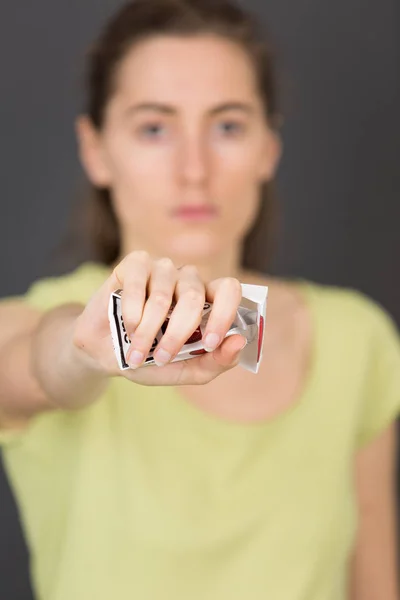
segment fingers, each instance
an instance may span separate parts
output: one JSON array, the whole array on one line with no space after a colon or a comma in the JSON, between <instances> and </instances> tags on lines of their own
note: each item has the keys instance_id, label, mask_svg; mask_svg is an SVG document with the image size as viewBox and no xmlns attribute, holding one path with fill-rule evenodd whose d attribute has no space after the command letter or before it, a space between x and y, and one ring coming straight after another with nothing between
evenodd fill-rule
<instances>
[{"instance_id":1,"label":"fingers","mask_svg":"<svg viewBox=\"0 0 400 600\"><path fill-rule=\"evenodd\" d=\"M197 358L169 365L160 370L160 376L164 370L166 375L168 370L182 365L182 369L177 374L175 385L192 385L190 384L202 385L208 383L223 373L233 368L239 364L241 350L246 346L246 339L240 335L236 335L226 338L215 352L204 354Z\"/></svg>"},{"instance_id":2,"label":"fingers","mask_svg":"<svg viewBox=\"0 0 400 600\"><path fill-rule=\"evenodd\" d=\"M176 293L177 303L173 310L165 332L158 346L154 356L157 365L161 366L173 359L187 341L194 333L201 321L205 298L205 287L200 277L196 268L192 266L184 266L179 271L179 276L176 287Z\"/></svg>"},{"instance_id":3,"label":"fingers","mask_svg":"<svg viewBox=\"0 0 400 600\"><path fill-rule=\"evenodd\" d=\"M180 269L176 290L178 301L172 313L165 333L155 353L155 358L158 365L163 365L172 360L195 331L201 321L206 289L200 278L196 268L191 266L185 266ZM214 303L210 314L204 339L204 344L207 351L212 352L222 343L235 318L236 312L242 297L242 292L240 282L233 278L224 278L211 283L207 290L207 298ZM209 364L214 368L231 367L237 355L247 342L240 336L231 336L236 339L228 343L214 359L214 363Z\"/></svg>"},{"instance_id":4,"label":"fingers","mask_svg":"<svg viewBox=\"0 0 400 600\"><path fill-rule=\"evenodd\" d=\"M125 257L114 270L112 278L116 286L123 289L122 300L122 313L126 330L129 337L133 334L141 321L146 297L147 283L151 273L152 263L150 256L145 252L133 252Z\"/></svg>"},{"instance_id":5,"label":"fingers","mask_svg":"<svg viewBox=\"0 0 400 600\"><path fill-rule=\"evenodd\" d=\"M214 353L209 358L206 356L191 360L213 372L222 371L233 366L245 342L241 336L234 336L230 339L224 339L233 322L242 297L241 283L235 278L224 278L216 280L205 286L195 266L185 265L177 269L170 259L152 260L147 252L132 252L115 269L108 283L113 289L122 288L122 315L126 331L131 341L131 346L127 358L129 365L135 369L142 365L151 350L155 350L154 357L157 365L161 366L171 362L186 343L196 332L201 320L205 300L210 301L213 305L208 321L204 342L206 350ZM163 330L163 335L157 347L157 336L166 320L175 295L176 303ZM209 377L204 373L200 379ZM194 363L191 370L197 369Z\"/></svg>"},{"instance_id":6,"label":"fingers","mask_svg":"<svg viewBox=\"0 0 400 600\"><path fill-rule=\"evenodd\" d=\"M173 298L176 284L178 277L178 273L172 261L168 257L154 262L148 287L149 291L148 298L145 305L140 322L135 332L131 337L131 346L129 354L127 358L129 363L132 368L136 368L142 364L156 340L156 336L163 324L170 308ZM164 357L164 363L169 361L168 356Z\"/></svg>"},{"instance_id":7,"label":"fingers","mask_svg":"<svg viewBox=\"0 0 400 600\"><path fill-rule=\"evenodd\" d=\"M207 287L207 300L214 304L207 324L204 341L205 349L210 352L215 350L224 339L234 319L242 297L242 291L240 283L237 279L231 278L223 278L211 282Z\"/></svg>"},{"instance_id":8,"label":"fingers","mask_svg":"<svg viewBox=\"0 0 400 600\"><path fill-rule=\"evenodd\" d=\"M247 344L247 341L245 337L241 335L234 335L229 337L213 352L211 356L214 360L216 368L225 370L237 365L239 361L241 352Z\"/></svg>"},{"instance_id":9,"label":"fingers","mask_svg":"<svg viewBox=\"0 0 400 600\"><path fill-rule=\"evenodd\" d=\"M135 371L130 370L125 372L125 377L140 384L149 385L173 385L177 386L186 385L202 385L208 383L223 373L238 365L240 357L240 351L245 346L246 342L245 338L240 335L235 335L225 339L216 351L212 353L207 353L192 359L168 364L160 368L156 366L151 366Z\"/></svg>"}]
</instances>

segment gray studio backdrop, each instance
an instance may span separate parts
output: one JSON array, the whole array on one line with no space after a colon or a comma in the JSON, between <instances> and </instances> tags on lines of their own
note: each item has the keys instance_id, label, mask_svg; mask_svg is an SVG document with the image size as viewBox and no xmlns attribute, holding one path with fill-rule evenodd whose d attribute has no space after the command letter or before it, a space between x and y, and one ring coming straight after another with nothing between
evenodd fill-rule
<instances>
[{"instance_id":1,"label":"gray studio backdrop","mask_svg":"<svg viewBox=\"0 0 400 600\"><path fill-rule=\"evenodd\" d=\"M282 86L286 116L284 131L285 153L279 176L279 193L283 210L284 222L272 269L275 273L305 277L324 283L352 286L367 293L380 302L400 321L400 173L399 14L396 0L260 0L248 3L265 17L274 36L281 59ZM64 233L72 199L79 190L82 177L76 154L73 121L80 104L79 87L84 49L104 19L120 2L91 0L37 0L33 2L3 2L0 12L0 167L1 189L0 218L0 296L22 293L35 278L59 272L61 268L54 261L54 251ZM0 480L0 596L17 600L29 597L21 566L26 560L23 548L15 533L15 511L4 482Z\"/></svg>"}]
</instances>

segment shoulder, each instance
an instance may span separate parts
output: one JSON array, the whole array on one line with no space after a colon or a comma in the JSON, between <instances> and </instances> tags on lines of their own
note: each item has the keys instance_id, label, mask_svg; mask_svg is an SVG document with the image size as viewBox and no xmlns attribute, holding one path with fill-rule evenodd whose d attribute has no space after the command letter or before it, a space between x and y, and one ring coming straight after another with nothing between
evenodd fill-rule
<instances>
[{"instance_id":1,"label":"shoulder","mask_svg":"<svg viewBox=\"0 0 400 600\"><path fill-rule=\"evenodd\" d=\"M316 338L319 342L320 354L324 356L327 368L332 370L333 365L337 365L334 370L343 374L351 372L355 378L360 377L364 384L375 397L384 396L386 387L392 390L386 394L394 398L392 406L400 404L400 336L398 327L393 316L377 301L357 290L316 284L306 282L305 286L311 300L310 305L313 309L316 328Z\"/></svg>"},{"instance_id":2,"label":"shoulder","mask_svg":"<svg viewBox=\"0 0 400 600\"><path fill-rule=\"evenodd\" d=\"M278 284L269 282L271 303L277 307L282 299L282 306L287 306L287 310L282 313L280 321L293 324L292 314L299 314L300 329L306 333L300 339L301 356L308 355L313 366L312 370L322 389L336 390L337 400L343 399L331 405L336 411L341 406L345 408L348 421L353 423L357 444L363 444L372 439L398 416L400 409L400 337L398 327L393 316L377 301L357 289L325 285L303 280L292 281L278 280ZM286 348L294 346L292 342ZM279 305L274 311L279 311ZM351 412L354 418L351 422Z\"/></svg>"},{"instance_id":3,"label":"shoulder","mask_svg":"<svg viewBox=\"0 0 400 600\"><path fill-rule=\"evenodd\" d=\"M0 299L0 326L2 334L2 340L13 334L18 330L28 332L35 327L43 312L67 303L86 303L94 292L100 287L108 275L108 268L98 263L88 262L81 265L73 271L61 275L42 278L35 281L30 285L25 293Z\"/></svg>"},{"instance_id":4,"label":"shoulder","mask_svg":"<svg viewBox=\"0 0 400 600\"><path fill-rule=\"evenodd\" d=\"M322 284L303 279L270 278L260 274L252 274L252 280L257 275L256 283L269 286L268 304L269 320L281 324L290 329L297 323L304 332L303 339L307 342L306 331L312 338L317 333L322 345L338 352L343 355L353 350L356 355L366 354L377 348L390 348L393 354L400 353L400 339L398 327L393 316L379 301L354 288Z\"/></svg>"},{"instance_id":5,"label":"shoulder","mask_svg":"<svg viewBox=\"0 0 400 600\"><path fill-rule=\"evenodd\" d=\"M246 272L246 281L260 285L268 286L269 290L268 299L268 312L279 320L288 320L294 315L305 317L312 312L314 317L337 331L350 331L361 330L365 333L385 329L397 329L393 316L380 303L359 290L349 287L343 287L318 283L304 279L293 279L267 276L256 272Z\"/></svg>"},{"instance_id":6,"label":"shoulder","mask_svg":"<svg viewBox=\"0 0 400 600\"><path fill-rule=\"evenodd\" d=\"M363 337L382 334L397 335L398 331L394 318L382 304L359 290L349 288L319 284L313 282L305 281L298 283L299 287L310 300L310 305L314 307L321 320L328 324L331 329L346 332L351 335L357 334Z\"/></svg>"}]
</instances>

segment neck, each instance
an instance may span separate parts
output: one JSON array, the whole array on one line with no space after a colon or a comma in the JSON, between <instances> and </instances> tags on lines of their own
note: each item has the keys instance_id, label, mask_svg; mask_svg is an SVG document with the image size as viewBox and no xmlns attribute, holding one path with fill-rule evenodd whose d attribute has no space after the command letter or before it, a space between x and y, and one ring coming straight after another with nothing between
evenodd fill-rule
<instances>
[{"instance_id":1,"label":"neck","mask_svg":"<svg viewBox=\"0 0 400 600\"><path fill-rule=\"evenodd\" d=\"M220 278L229 277L239 278L242 270L240 264L240 253L235 251L225 252L215 256L213 256L211 261L209 256L195 260L193 257L171 257L177 267L187 264L193 265L196 267L203 282L209 282Z\"/></svg>"}]
</instances>

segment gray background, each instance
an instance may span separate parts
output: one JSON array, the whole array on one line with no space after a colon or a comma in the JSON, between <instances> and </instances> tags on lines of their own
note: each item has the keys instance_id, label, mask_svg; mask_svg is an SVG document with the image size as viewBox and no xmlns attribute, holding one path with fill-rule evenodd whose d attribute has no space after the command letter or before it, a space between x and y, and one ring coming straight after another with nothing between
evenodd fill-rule
<instances>
[{"instance_id":1,"label":"gray background","mask_svg":"<svg viewBox=\"0 0 400 600\"><path fill-rule=\"evenodd\" d=\"M285 154L279 176L279 192L284 218L283 227L271 271L275 273L305 277L321 282L358 288L382 303L400 322L400 238L398 231L400 216L400 171L398 163L400 146L399 37L400 20L396 0L262 0L244 3L258 8L265 17L274 36L280 57L286 121L284 129ZM63 2L38 0L24 3L3 3L0 14L0 169L1 191L0 216L0 296L22 293L35 278L63 271L53 254L65 231L72 200L79 190L82 177L76 154L73 121L80 104L79 90L84 50L106 16L120 2L91 0L70 0ZM16 513L4 481L0 477L0 598L29 599L24 547L16 529Z\"/></svg>"}]
</instances>

